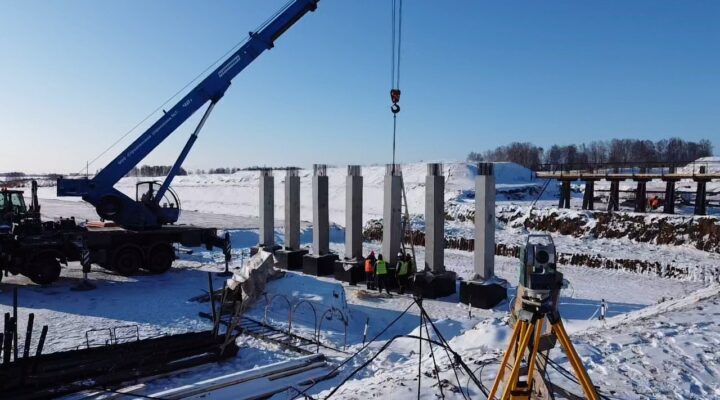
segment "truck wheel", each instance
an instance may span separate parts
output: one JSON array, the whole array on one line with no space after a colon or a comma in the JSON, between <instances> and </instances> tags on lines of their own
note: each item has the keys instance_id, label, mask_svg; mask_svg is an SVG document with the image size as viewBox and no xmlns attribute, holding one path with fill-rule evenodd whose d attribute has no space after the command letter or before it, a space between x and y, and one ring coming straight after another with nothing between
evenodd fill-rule
<instances>
[{"instance_id":1,"label":"truck wheel","mask_svg":"<svg viewBox=\"0 0 720 400\"><path fill-rule=\"evenodd\" d=\"M54 256L48 255L40 255L33 260L28 269L28 276L31 280L33 282L40 285L47 285L53 283L59 278L61 270L60 264Z\"/></svg>"},{"instance_id":2,"label":"truck wheel","mask_svg":"<svg viewBox=\"0 0 720 400\"><path fill-rule=\"evenodd\" d=\"M144 266L145 269L154 274L160 274L165 272L170 269L175 258L175 253L173 247L165 242L154 246L150 249L149 255Z\"/></svg>"},{"instance_id":3,"label":"truck wheel","mask_svg":"<svg viewBox=\"0 0 720 400\"><path fill-rule=\"evenodd\" d=\"M143 257L141 250L133 246L127 245L119 248L113 253L113 257L111 261L112 269L120 274L124 276L128 276L136 274L142 265Z\"/></svg>"}]
</instances>

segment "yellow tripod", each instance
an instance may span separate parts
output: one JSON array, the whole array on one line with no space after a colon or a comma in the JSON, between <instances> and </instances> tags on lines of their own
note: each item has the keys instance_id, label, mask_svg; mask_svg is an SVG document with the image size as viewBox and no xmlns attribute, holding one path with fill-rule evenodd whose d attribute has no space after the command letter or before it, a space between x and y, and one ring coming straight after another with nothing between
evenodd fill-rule
<instances>
[{"instance_id":1,"label":"yellow tripod","mask_svg":"<svg viewBox=\"0 0 720 400\"><path fill-rule=\"evenodd\" d=\"M536 360L542 334L544 317L547 316L551 326L551 331L557 338L567 355L581 386L586 398L590 400L598 400L599 396L575 349L570 341L557 311L546 311L550 306L529 301L527 305L523 298L523 308L520 312L507 349L502 360L498 374L495 380L488 399L495 400L495 396L503 379L510 357L514 355L514 362L500 399L529 400L533 389L532 384L536 366ZM526 367L525 379L521 381L521 365L524 359Z\"/></svg>"}]
</instances>

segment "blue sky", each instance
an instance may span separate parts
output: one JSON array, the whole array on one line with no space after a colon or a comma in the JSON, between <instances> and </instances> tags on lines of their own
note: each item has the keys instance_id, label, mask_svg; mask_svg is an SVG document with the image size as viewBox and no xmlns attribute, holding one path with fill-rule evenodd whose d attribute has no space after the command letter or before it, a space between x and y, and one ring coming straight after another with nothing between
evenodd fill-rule
<instances>
[{"instance_id":1,"label":"blue sky","mask_svg":"<svg viewBox=\"0 0 720 400\"><path fill-rule=\"evenodd\" d=\"M513 141L528 141L538 144L564 144L616 137L657 139L676 135L689 140L710 139L720 152L720 1L455 1L405 0L401 88L403 92L399 121L398 160L406 161L463 159L470 150L480 151ZM282 5L285 1L92 0L0 0L0 127L3 139L0 170L76 172ZM390 0L322 0L317 11L306 16L237 78L213 114L185 165L194 169L220 166L390 163L392 118L389 110L390 62ZM191 119L144 161L153 164L171 164L194 125ZM101 168L142 131L138 130L90 168Z\"/></svg>"}]
</instances>

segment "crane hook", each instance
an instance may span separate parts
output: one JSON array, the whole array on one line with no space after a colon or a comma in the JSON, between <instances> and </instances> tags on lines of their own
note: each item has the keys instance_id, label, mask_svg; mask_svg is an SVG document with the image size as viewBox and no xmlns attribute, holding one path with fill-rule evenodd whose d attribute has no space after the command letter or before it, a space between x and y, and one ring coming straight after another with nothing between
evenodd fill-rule
<instances>
[{"instance_id":1,"label":"crane hook","mask_svg":"<svg viewBox=\"0 0 720 400\"><path fill-rule=\"evenodd\" d=\"M398 104L400 100L401 91L398 89L391 89L390 94L393 105L391 106L391 110L393 114L397 114L400 110L400 106Z\"/></svg>"}]
</instances>

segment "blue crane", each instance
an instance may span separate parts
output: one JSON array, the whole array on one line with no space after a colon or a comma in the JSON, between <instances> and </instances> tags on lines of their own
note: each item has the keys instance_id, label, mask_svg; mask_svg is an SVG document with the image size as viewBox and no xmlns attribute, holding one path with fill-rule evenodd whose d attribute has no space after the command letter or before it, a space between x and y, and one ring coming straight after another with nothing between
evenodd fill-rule
<instances>
[{"instance_id":1,"label":"blue crane","mask_svg":"<svg viewBox=\"0 0 720 400\"><path fill-rule=\"evenodd\" d=\"M316 9L319 0L292 0L256 32L251 32L247 41L153 124L128 147L92 178L60 178L57 182L57 196L78 196L95 207L100 218L113 221L121 227L137 230L154 229L177 221L180 214L180 204L170 185L195 142L201 129L218 101L222 98L234 78L266 50L271 49L275 40L307 13ZM198 110L208 104L201 119L163 182L142 182L137 184L135 200L114 188L115 184Z\"/></svg>"}]
</instances>

